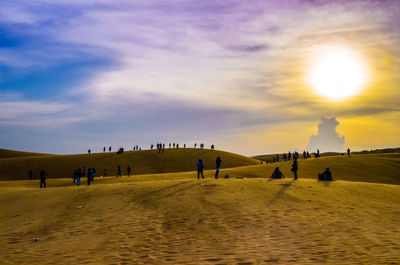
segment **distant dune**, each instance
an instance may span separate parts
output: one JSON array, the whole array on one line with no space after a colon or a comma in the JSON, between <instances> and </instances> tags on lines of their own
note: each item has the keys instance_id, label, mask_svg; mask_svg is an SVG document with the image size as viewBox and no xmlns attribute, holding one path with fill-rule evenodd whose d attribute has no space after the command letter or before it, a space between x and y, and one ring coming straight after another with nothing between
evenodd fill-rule
<instances>
[{"instance_id":1,"label":"distant dune","mask_svg":"<svg viewBox=\"0 0 400 265\"><path fill-rule=\"evenodd\" d=\"M132 174L142 174L180 172L196 170L196 163L198 158L202 158L206 169L215 169L215 161L218 155L223 160L222 164L222 168L229 168L259 164L260 162L255 159L227 152L215 150L187 148L174 149L165 149L164 153L159 154L157 150L131 151L127 151L122 154L117 154L114 152L72 155L43 155L19 157L9 157L0 159L0 180L18 180L27 179L29 169L33 169L34 177L39 177L40 170L43 169L49 174L49 178L64 178L72 175L73 170L80 167L92 167L96 168L98 174L103 174L104 169L108 169L108 175L115 176L117 166L120 165L125 175L128 164L132 169ZM12 154L13 150L8 152Z\"/></svg>"},{"instance_id":2,"label":"distant dune","mask_svg":"<svg viewBox=\"0 0 400 265\"><path fill-rule=\"evenodd\" d=\"M5 158L22 157L38 156L42 156L47 154L37 153L29 152L17 151L5 149L0 149L0 159Z\"/></svg>"}]
</instances>

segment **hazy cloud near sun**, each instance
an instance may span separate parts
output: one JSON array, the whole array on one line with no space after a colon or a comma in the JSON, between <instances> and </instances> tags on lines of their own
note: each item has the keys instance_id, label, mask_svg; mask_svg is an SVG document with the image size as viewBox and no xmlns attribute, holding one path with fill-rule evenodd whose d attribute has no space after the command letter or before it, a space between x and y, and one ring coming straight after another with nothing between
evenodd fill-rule
<instances>
[{"instance_id":1,"label":"hazy cloud near sun","mask_svg":"<svg viewBox=\"0 0 400 265\"><path fill-rule=\"evenodd\" d=\"M322 117L320 122L318 125L318 131L317 135L311 135L310 142L307 148L307 150L315 152L318 148L322 152L327 152L332 151L339 152L343 152L345 148L344 146L345 142L345 137L341 136L337 133L336 129L339 123L335 117L329 118Z\"/></svg>"}]
</instances>

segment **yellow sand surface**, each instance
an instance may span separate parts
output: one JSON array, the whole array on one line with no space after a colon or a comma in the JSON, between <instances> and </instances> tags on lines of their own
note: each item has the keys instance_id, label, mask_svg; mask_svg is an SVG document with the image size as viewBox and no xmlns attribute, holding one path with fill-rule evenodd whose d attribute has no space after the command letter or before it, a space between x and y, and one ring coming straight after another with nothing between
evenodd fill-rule
<instances>
[{"instance_id":1,"label":"yellow sand surface","mask_svg":"<svg viewBox=\"0 0 400 265\"><path fill-rule=\"evenodd\" d=\"M270 181L266 178L235 178L215 180L211 178L199 181L190 172L130 177L94 179L93 185L72 186L70 179L49 179L47 189L38 189L38 181L18 181L2 182L0 186L0 264L315 264L400 264L400 186L384 184L343 181L321 182L311 179L301 179L294 182L290 178ZM237 176L247 170L243 167L238 169ZM258 166L253 168L254 173L265 168ZM212 177L211 171L205 175Z\"/></svg>"}]
</instances>

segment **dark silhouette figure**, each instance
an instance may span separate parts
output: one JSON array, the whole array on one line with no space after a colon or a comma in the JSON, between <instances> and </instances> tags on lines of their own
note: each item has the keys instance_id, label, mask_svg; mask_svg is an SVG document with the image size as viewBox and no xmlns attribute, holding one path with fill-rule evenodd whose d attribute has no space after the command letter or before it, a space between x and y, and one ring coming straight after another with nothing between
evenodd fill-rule
<instances>
[{"instance_id":1,"label":"dark silhouette figure","mask_svg":"<svg viewBox=\"0 0 400 265\"><path fill-rule=\"evenodd\" d=\"M220 177L218 176L219 174L221 163L222 161L220 157L218 156L216 159L216 168L215 179L217 179Z\"/></svg>"},{"instance_id":2,"label":"dark silhouette figure","mask_svg":"<svg viewBox=\"0 0 400 265\"><path fill-rule=\"evenodd\" d=\"M320 157L320 153L319 149L317 149L317 153L315 154L315 158Z\"/></svg>"},{"instance_id":3,"label":"dark silhouette figure","mask_svg":"<svg viewBox=\"0 0 400 265\"><path fill-rule=\"evenodd\" d=\"M92 168L88 168L87 177L87 185L90 185L90 183L92 179Z\"/></svg>"},{"instance_id":4,"label":"dark silhouette figure","mask_svg":"<svg viewBox=\"0 0 400 265\"><path fill-rule=\"evenodd\" d=\"M107 169L104 169L104 175L106 178L107 174Z\"/></svg>"},{"instance_id":5,"label":"dark silhouette figure","mask_svg":"<svg viewBox=\"0 0 400 265\"><path fill-rule=\"evenodd\" d=\"M285 177L281 171L280 171L279 167L276 167L274 171L271 176L271 179L278 179L285 178Z\"/></svg>"},{"instance_id":6,"label":"dark silhouette figure","mask_svg":"<svg viewBox=\"0 0 400 265\"><path fill-rule=\"evenodd\" d=\"M112 149L110 145L109 147L109 152L111 152L111 148Z\"/></svg>"},{"instance_id":7,"label":"dark silhouette figure","mask_svg":"<svg viewBox=\"0 0 400 265\"><path fill-rule=\"evenodd\" d=\"M201 143L200 146L201 149L205 148L204 147L204 143Z\"/></svg>"},{"instance_id":8,"label":"dark silhouette figure","mask_svg":"<svg viewBox=\"0 0 400 265\"><path fill-rule=\"evenodd\" d=\"M211 147L211 150L214 150L214 145L212 143Z\"/></svg>"},{"instance_id":9,"label":"dark silhouette figure","mask_svg":"<svg viewBox=\"0 0 400 265\"><path fill-rule=\"evenodd\" d=\"M151 144L151 151L153 148L153 144Z\"/></svg>"},{"instance_id":10,"label":"dark silhouette figure","mask_svg":"<svg viewBox=\"0 0 400 265\"><path fill-rule=\"evenodd\" d=\"M195 143L194 146L195 149L197 147L197 143Z\"/></svg>"},{"instance_id":11,"label":"dark silhouette figure","mask_svg":"<svg viewBox=\"0 0 400 265\"><path fill-rule=\"evenodd\" d=\"M46 174L44 170L41 170L40 173L40 188L46 188Z\"/></svg>"},{"instance_id":12,"label":"dark silhouette figure","mask_svg":"<svg viewBox=\"0 0 400 265\"><path fill-rule=\"evenodd\" d=\"M91 149L88 149L88 154L90 154L91 153Z\"/></svg>"},{"instance_id":13,"label":"dark silhouette figure","mask_svg":"<svg viewBox=\"0 0 400 265\"><path fill-rule=\"evenodd\" d=\"M177 143L176 146L177 149L179 149L179 143Z\"/></svg>"},{"instance_id":14,"label":"dark silhouette figure","mask_svg":"<svg viewBox=\"0 0 400 265\"><path fill-rule=\"evenodd\" d=\"M103 152L105 152L106 151L106 147L103 147Z\"/></svg>"},{"instance_id":15,"label":"dark silhouette figure","mask_svg":"<svg viewBox=\"0 0 400 265\"><path fill-rule=\"evenodd\" d=\"M127 168L127 172L128 176L129 177L131 173L131 169L129 165Z\"/></svg>"},{"instance_id":16,"label":"dark silhouette figure","mask_svg":"<svg viewBox=\"0 0 400 265\"><path fill-rule=\"evenodd\" d=\"M76 175L77 179L77 185L79 186L81 183L82 172L80 168L79 168Z\"/></svg>"},{"instance_id":17,"label":"dark silhouette figure","mask_svg":"<svg viewBox=\"0 0 400 265\"><path fill-rule=\"evenodd\" d=\"M318 176L318 180L323 181L333 181L332 175L330 169L331 168L326 168L326 169L323 173L319 173Z\"/></svg>"},{"instance_id":18,"label":"dark silhouette figure","mask_svg":"<svg viewBox=\"0 0 400 265\"><path fill-rule=\"evenodd\" d=\"M347 151L347 155L350 156L351 154L350 148L348 148Z\"/></svg>"},{"instance_id":19,"label":"dark silhouette figure","mask_svg":"<svg viewBox=\"0 0 400 265\"><path fill-rule=\"evenodd\" d=\"M117 177L121 177L122 176L121 169L121 168L118 164L117 171Z\"/></svg>"},{"instance_id":20,"label":"dark silhouette figure","mask_svg":"<svg viewBox=\"0 0 400 265\"><path fill-rule=\"evenodd\" d=\"M31 169L30 169L28 173L28 177L31 181L33 178L33 173Z\"/></svg>"},{"instance_id":21,"label":"dark silhouette figure","mask_svg":"<svg viewBox=\"0 0 400 265\"><path fill-rule=\"evenodd\" d=\"M297 180L298 178L297 174L298 168L298 161L296 157L294 157L294 160L292 164L292 168L291 171L293 171L294 175L294 180Z\"/></svg>"},{"instance_id":22,"label":"dark silhouette figure","mask_svg":"<svg viewBox=\"0 0 400 265\"><path fill-rule=\"evenodd\" d=\"M82 169L82 177L85 177L85 165Z\"/></svg>"},{"instance_id":23,"label":"dark silhouette figure","mask_svg":"<svg viewBox=\"0 0 400 265\"><path fill-rule=\"evenodd\" d=\"M72 176L73 180L73 184L74 183L76 182L77 174L77 170L75 169Z\"/></svg>"},{"instance_id":24,"label":"dark silhouette figure","mask_svg":"<svg viewBox=\"0 0 400 265\"><path fill-rule=\"evenodd\" d=\"M200 157L197 163L197 178L200 179L200 173L202 177L203 180L204 178L203 172L204 168L204 165L201 158Z\"/></svg>"}]
</instances>

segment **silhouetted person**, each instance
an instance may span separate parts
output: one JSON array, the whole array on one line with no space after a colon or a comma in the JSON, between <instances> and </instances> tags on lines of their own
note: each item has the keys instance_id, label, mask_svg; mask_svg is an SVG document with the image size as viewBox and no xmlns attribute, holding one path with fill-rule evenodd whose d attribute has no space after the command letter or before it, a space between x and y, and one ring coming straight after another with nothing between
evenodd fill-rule
<instances>
[{"instance_id":1,"label":"silhouetted person","mask_svg":"<svg viewBox=\"0 0 400 265\"><path fill-rule=\"evenodd\" d=\"M82 177L85 177L85 165L82 169Z\"/></svg>"},{"instance_id":2,"label":"silhouetted person","mask_svg":"<svg viewBox=\"0 0 400 265\"><path fill-rule=\"evenodd\" d=\"M121 168L118 164L117 171L117 178L118 176L121 177L122 176L121 169Z\"/></svg>"},{"instance_id":3,"label":"silhouetted person","mask_svg":"<svg viewBox=\"0 0 400 265\"><path fill-rule=\"evenodd\" d=\"M194 146L195 149L197 147L197 143L195 143Z\"/></svg>"},{"instance_id":4,"label":"silhouetted person","mask_svg":"<svg viewBox=\"0 0 400 265\"><path fill-rule=\"evenodd\" d=\"M111 148L112 149L110 145L109 147L109 152L111 152Z\"/></svg>"},{"instance_id":5,"label":"silhouetted person","mask_svg":"<svg viewBox=\"0 0 400 265\"><path fill-rule=\"evenodd\" d=\"M79 168L77 172L77 176L76 174L77 178L77 185L79 186L81 183L82 172L80 168Z\"/></svg>"},{"instance_id":6,"label":"silhouetted person","mask_svg":"<svg viewBox=\"0 0 400 265\"><path fill-rule=\"evenodd\" d=\"M184 144L184 148L186 148L186 144Z\"/></svg>"},{"instance_id":7,"label":"silhouetted person","mask_svg":"<svg viewBox=\"0 0 400 265\"><path fill-rule=\"evenodd\" d=\"M31 181L33 178L33 173L31 169L30 169L28 173L28 177Z\"/></svg>"},{"instance_id":8,"label":"silhouetted person","mask_svg":"<svg viewBox=\"0 0 400 265\"><path fill-rule=\"evenodd\" d=\"M169 143L169 148L171 148L171 143Z\"/></svg>"},{"instance_id":9,"label":"silhouetted person","mask_svg":"<svg viewBox=\"0 0 400 265\"><path fill-rule=\"evenodd\" d=\"M106 151L106 147L103 147L103 152L105 152Z\"/></svg>"},{"instance_id":10,"label":"silhouetted person","mask_svg":"<svg viewBox=\"0 0 400 265\"><path fill-rule=\"evenodd\" d=\"M153 148L153 144L151 144L151 151Z\"/></svg>"},{"instance_id":11,"label":"silhouetted person","mask_svg":"<svg viewBox=\"0 0 400 265\"><path fill-rule=\"evenodd\" d=\"M316 158L319 157L320 157L320 152L318 148L317 151L317 152L315 156Z\"/></svg>"},{"instance_id":12,"label":"silhouetted person","mask_svg":"<svg viewBox=\"0 0 400 265\"><path fill-rule=\"evenodd\" d=\"M289 150L288 155L288 160L291 160L292 154Z\"/></svg>"},{"instance_id":13,"label":"silhouetted person","mask_svg":"<svg viewBox=\"0 0 400 265\"><path fill-rule=\"evenodd\" d=\"M220 177L218 176L219 174L221 163L222 161L220 157L218 156L216 160L216 168L215 179L217 179Z\"/></svg>"},{"instance_id":14,"label":"silhouetted person","mask_svg":"<svg viewBox=\"0 0 400 265\"><path fill-rule=\"evenodd\" d=\"M333 181L332 175L330 169L331 168L326 168L326 169L323 173L319 173L318 175L318 179L324 181Z\"/></svg>"},{"instance_id":15,"label":"silhouetted person","mask_svg":"<svg viewBox=\"0 0 400 265\"><path fill-rule=\"evenodd\" d=\"M129 165L127 168L127 172L128 176L129 177L131 173L131 169Z\"/></svg>"},{"instance_id":16,"label":"silhouetted person","mask_svg":"<svg viewBox=\"0 0 400 265\"><path fill-rule=\"evenodd\" d=\"M90 154L91 153L91 149L88 149L88 154Z\"/></svg>"},{"instance_id":17,"label":"silhouetted person","mask_svg":"<svg viewBox=\"0 0 400 265\"><path fill-rule=\"evenodd\" d=\"M87 185L90 185L90 183L92 179L92 168L88 168L87 177Z\"/></svg>"},{"instance_id":18,"label":"silhouetted person","mask_svg":"<svg viewBox=\"0 0 400 265\"><path fill-rule=\"evenodd\" d=\"M211 150L214 150L214 145L212 143L211 147Z\"/></svg>"},{"instance_id":19,"label":"silhouetted person","mask_svg":"<svg viewBox=\"0 0 400 265\"><path fill-rule=\"evenodd\" d=\"M73 183L77 182L76 181L77 175L77 170L75 169L73 173L73 177L72 175L73 179Z\"/></svg>"},{"instance_id":20,"label":"silhouetted person","mask_svg":"<svg viewBox=\"0 0 400 265\"><path fill-rule=\"evenodd\" d=\"M200 179L200 173L202 177L203 180L204 178L203 172L204 168L204 165L201 158L200 157L197 163L197 178Z\"/></svg>"},{"instance_id":21,"label":"silhouetted person","mask_svg":"<svg viewBox=\"0 0 400 265\"><path fill-rule=\"evenodd\" d=\"M285 178L285 177L281 171L280 171L279 167L276 167L274 171L271 176L271 179L278 179Z\"/></svg>"},{"instance_id":22,"label":"silhouetted person","mask_svg":"<svg viewBox=\"0 0 400 265\"><path fill-rule=\"evenodd\" d=\"M44 170L41 170L40 173L40 188L46 188L46 174Z\"/></svg>"},{"instance_id":23,"label":"silhouetted person","mask_svg":"<svg viewBox=\"0 0 400 265\"><path fill-rule=\"evenodd\" d=\"M106 178L107 174L107 169L104 169L104 175Z\"/></svg>"},{"instance_id":24,"label":"silhouetted person","mask_svg":"<svg viewBox=\"0 0 400 265\"><path fill-rule=\"evenodd\" d=\"M350 156L351 154L350 148L348 148L347 151L347 155Z\"/></svg>"},{"instance_id":25,"label":"silhouetted person","mask_svg":"<svg viewBox=\"0 0 400 265\"><path fill-rule=\"evenodd\" d=\"M293 171L294 175L294 180L297 180L298 179L297 175L298 167L298 161L296 157L294 157L294 161L293 162L291 171Z\"/></svg>"}]
</instances>

